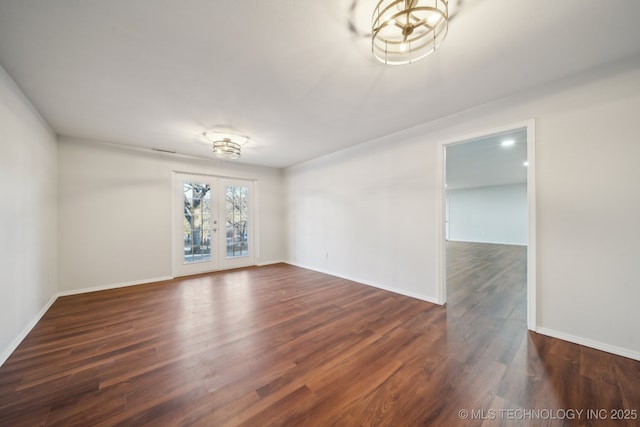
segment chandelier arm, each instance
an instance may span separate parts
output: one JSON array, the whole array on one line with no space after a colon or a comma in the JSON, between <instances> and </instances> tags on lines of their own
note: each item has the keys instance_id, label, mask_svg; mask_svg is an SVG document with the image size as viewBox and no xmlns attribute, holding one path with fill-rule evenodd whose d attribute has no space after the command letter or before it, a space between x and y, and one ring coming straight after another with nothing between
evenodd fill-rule
<instances>
[{"instance_id":1,"label":"chandelier arm","mask_svg":"<svg viewBox=\"0 0 640 427\"><path fill-rule=\"evenodd\" d=\"M421 20L413 24L414 26L415 27L424 26L430 29L433 29L433 26L428 25L426 18Z\"/></svg>"},{"instance_id":2,"label":"chandelier arm","mask_svg":"<svg viewBox=\"0 0 640 427\"><path fill-rule=\"evenodd\" d=\"M421 20L421 19L414 15L415 14L410 13L408 14L407 14L411 19L417 22Z\"/></svg>"},{"instance_id":3,"label":"chandelier arm","mask_svg":"<svg viewBox=\"0 0 640 427\"><path fill-rule=\"evenodd\" d=\"M381 0L376 8L377 15L378 17L374 19L374 23L379 22L381 17L386 16L387 12L394 8L394 6L402 0L397 1L399 2L388 4L384 9L380 10L379 11L379 7L382 2ZM402 12L398 12L394 14L392 14L391 19L393 19L401 15ZM376 13L374 13L375 17Z\"/></svg>"}]
</instances>

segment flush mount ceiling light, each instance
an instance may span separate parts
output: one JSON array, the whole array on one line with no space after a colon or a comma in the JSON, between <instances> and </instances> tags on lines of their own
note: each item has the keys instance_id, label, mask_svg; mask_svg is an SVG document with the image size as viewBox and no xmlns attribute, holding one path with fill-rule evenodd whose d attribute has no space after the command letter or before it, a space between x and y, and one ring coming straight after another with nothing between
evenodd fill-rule
<instances>
[{"instance_id":1,"label":"flush mount ceiling light","mask_svg":"<svg viewBox=\"0 0 640 427\"><path fill-rule=\"evenodd\" d=\"M213 143L213 152L214 156L223 159L231 160L240 158L241 154L241 146L248 142L248 137L234 134L214 131L210 132L204 132L203 134L207 139Z\"/></svg>"},{"instance_id":2,"label":"flush mount ceiling light","mask_svg":"<svg viewBox=\"0 0 640 427\"><path fill-rule=\"evenodd\" d=\"M440 46L447 34L448 28L448 0L379 0L374 10L372 21L372 52L375 58L386 64L397 65L412 63L426 57Z\"/></svg>"},{"instance_id":3,"label":"flush mount ceiling light","mask_svg":"<svg viewBox=\"0 0 640 427\"><path fill-rule=\"evenodd\" d=\"M502 147L509 147L514 145L515 143L516 142L512 139L508 139L501 142L501 144Z\"/></svg>"}]
</instances>

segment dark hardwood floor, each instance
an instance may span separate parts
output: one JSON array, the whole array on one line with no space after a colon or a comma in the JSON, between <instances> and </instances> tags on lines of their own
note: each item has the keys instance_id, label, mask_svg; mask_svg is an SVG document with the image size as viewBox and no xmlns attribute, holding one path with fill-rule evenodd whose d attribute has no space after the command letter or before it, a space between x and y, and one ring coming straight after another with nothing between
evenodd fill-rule
<instances>
[{"instance_id":1,"label":"dark hardwood floor","mask_svg":"<svg viewBox=\"0 0 640 427\"><path fill-rule=\"evenodd\" d=\"M361 426L415 426L562 425L637 426L639 420L612 420L615 415L632 419L632 411L640 411L640 362L528 332L525 319L525 248L512 246L449 243L449 301L446 308L312 271L283 264L211 274L157 283L59 298L0 370L0 426L109 426L114 425L199 426Z\"/></svg>"}]
</instances>

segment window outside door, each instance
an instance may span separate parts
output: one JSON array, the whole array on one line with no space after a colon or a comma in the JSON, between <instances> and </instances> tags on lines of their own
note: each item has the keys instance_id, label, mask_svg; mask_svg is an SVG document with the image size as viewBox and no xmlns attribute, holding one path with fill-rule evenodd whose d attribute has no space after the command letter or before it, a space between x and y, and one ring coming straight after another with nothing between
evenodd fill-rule
<instances>
[{"instance_id":1,"label":"window outside door","mask_svg":"<svg viewBox=\"0 0 640 427\"><path fill-rule=\"evenodd\" d=\"M253 215L253 192L254 182L248 181L225 179L220 178L219 185L221 192L221 197L224 201L220 200L221 212L220 224L224 224L224 238L219 243L219 255L220 269L236 268L255 264L254 247L254 237L255 229Z\"/></svg>"},{"instance_id":2,"label":"window outside door","mask_svg":"<svg viewBox=\"0 0 640 427\"><path fill-rule=\"evenodd\" d=\"M235 180L210 176L174 173L173 182L174 201L173 206L174 239L173 250L173 276L180 276L253 265L254 259L253 181Z\"/></svg>"}]
</instances>

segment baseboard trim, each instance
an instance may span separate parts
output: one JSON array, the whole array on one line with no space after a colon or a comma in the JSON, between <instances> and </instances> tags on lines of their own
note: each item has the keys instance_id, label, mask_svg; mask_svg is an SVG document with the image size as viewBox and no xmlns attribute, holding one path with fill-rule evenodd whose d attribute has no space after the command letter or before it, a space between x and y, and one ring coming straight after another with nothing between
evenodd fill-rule
<instances>
[{"instance_id":1,"label":"baseboard trim","mask_svg":"<svg viewBox=\"0 0 640 427\"><path fill-rule=\"evenodd\" d=\"M54 295L27 325L21 332L0 355L0 366L2 366L36 325L52 305L57 299L59 295Z\"/></svg>"},{"instance_id":2,"label":"baseboard trim","mask_svg":"<svg viewBox=\"0 0 640 427\"><path fill-rule=\"evenodd\" d=\"M393 287L384 285L354 277L337 274L337 273L308 266L291 262L284 261L284 263L294 266L333 276L348 280L394 293L405 296L421 300L427 302L439 305L443 304L438 303L436 298L431 297L425 294L416 293Z\"/></svg>"},{"instance_id":3,"label":"baseboard trim","mask_svg":"<svg viewBox=\"0 0 640 427\"><path fill-rule=\"evenodd\" d=\"M640 361L640 352L638 352L624 348L585 338L543 327L538 327L535 332L548 336L592 348L635 360Z\"/></svg>"},{"instance_id":4,"label":"baseboard trim","mask_svg":"<svg viewBox=\"0 0 640 427\"><path fill-rule=\"evenodd\" d=\"M4 351L0 355L0 365L1 367L59 297L119 288L169 280L174 279L170 275L142 281L133 281L76 290L59 292L51 298ZM534 332L544 335L603 351L631 359L640 361L640 352L635 351L589 339L543 327L537 327ZM348 276L287 261L275 261L266 263L257 264L257 266L264 266L283 263L352 281L405 296L440 305L435 299L423 294L416 293Z\"/></svg>"},{"instance_id":5,"label":"baseboard trim","mask_svg":"<svg viewBox=\"0 0 640 427\"><path fill-rule=\"evenodd\" d=\"M524 246L524 247L528 246L528 243L515 243L505 242L483 241L475 241L457 240L447 239L448 242L459 243L471 243L492 244L500 245L519 246Z\"/></svg>"},{"instance_id":6,"label":"baseboard trim","mask_svg":"<svg viewBox=\"0 0 640 427\"><path fill-rule=\"evenodd\" d=\"M276 260L274 261L268 261L257 263L256 264L257 267L260 267L272 265L284 263L286 264L287 262L283 260Z\"/></svg>"},{"instance_id":7,"label":"baseboard trim","mask_svg":"<svg viewBox=\"0 0 640 427\"><path fill-rule=\"evenodd\" d=\"M169 280L171 280L175 277L169 276L160 277L138 281L133 281L125 282L114 284L103 285L99 286L67 291L62 291L57 294L58 297L75 295L80 294L100 291L140 285Z\"/></svg>"}]
</instances>

